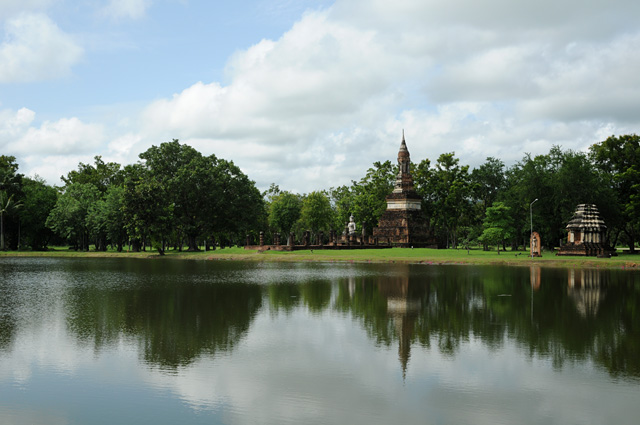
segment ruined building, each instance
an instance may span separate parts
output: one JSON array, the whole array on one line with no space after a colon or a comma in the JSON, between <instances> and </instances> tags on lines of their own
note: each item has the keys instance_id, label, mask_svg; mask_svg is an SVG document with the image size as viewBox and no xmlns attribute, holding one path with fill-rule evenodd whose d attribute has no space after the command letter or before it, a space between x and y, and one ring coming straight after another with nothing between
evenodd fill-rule
<instances>
[{"instance_id":1,"label":"ruined building","mask_svg":"<svg viewBox=\"0 0 640 425\"><path fill-rule=\"evenodd\" d=\"M592 204L579 204L572 218L566 226L568 233L567 243L561 247L557 255L590 256L608 256L615 255L615 249L611 248L606 242L605 238L606 226L596 206Z\"/></svg>"},{"instance_id":2,"label":"ruined building","mask_svg":"<svg viewBox=\"0 0 640 425\"><path fill-rule=\"evenodd\" d=\"M414 183L410 171L410 156L403 133L402 140L398 154L398 160L399 170L393 191L390 195L386 197L387 208L380 219L378 227L373 229L373 236L382 243L387 242L395 246L406 247L430 247L437 248L438 244L429 229L421 204L421 198L414 189Z\"/></svg>"}]
</instances>

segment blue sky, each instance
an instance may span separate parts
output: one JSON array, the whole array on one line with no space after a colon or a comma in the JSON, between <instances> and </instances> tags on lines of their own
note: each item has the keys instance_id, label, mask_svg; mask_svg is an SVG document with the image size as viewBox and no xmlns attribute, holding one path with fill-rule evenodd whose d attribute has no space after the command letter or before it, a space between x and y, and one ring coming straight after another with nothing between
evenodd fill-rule
<instances>
[{"instance_id":1,"label":"blue sky","mask_svg":"<svg viewBox=\"0 0 640 425\"><path fill-rule=\"evenodd\" d=\"M509 165L522 158L525 153L547 153L553 144L581 151L613 134L637 133L640 120L640 3L624 0L514 2L505 0L469 1L404 0L266 1L215 2L187 0L3 0L0 4L0 154L17 156L23 174L40 176L57 185L61 175L96 156L126 164L137 161L137 155L153 145L176 138L206 153L234 161L263 189L273 182L285 189L306 192L341 185L362 177L373 162L395 159L403 128L414 162L428 157L433 164L441 153L454 151L462 163L478 166L489 156L499 157Z\"/></svg>"}]
</instances>

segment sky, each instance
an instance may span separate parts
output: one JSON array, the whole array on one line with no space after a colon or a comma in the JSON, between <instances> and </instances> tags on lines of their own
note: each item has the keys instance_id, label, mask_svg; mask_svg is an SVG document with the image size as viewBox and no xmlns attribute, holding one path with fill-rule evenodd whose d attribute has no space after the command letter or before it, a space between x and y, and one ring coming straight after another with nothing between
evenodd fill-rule
<instances>
[{"instance_id":1,"label":"sky","mask_svg":"<svg viewBox=\"0 0 640 425\"><path fill-rule=\"evenodd\" d=\"M132 165L147 148L176 138L206 154L233 161L264 191L273 182L285 190L303 193L335 187L361 179L375 161L396 160L403 130L413 162L429 159L433 165L442 153L454 152L460 162L476 168L492 155L511 166L526 154L547 154L552 146L582 151L612 135L636 134L640 125L640 2L634 0L540 0L536 2L505 0L334 0L253 0L232 2L185 0L0 0L0 154L16 156L22 174L42 177L50 184L61 185L60 177L100 154L104 160Z\"/></svg>"}]
</instances>

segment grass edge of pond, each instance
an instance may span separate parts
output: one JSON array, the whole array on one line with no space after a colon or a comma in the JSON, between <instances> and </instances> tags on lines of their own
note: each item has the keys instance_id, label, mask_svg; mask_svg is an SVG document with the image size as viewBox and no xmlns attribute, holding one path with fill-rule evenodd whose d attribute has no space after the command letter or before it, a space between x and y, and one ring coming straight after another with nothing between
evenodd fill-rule
<instances>
[{"instance_id":1,"label":"grass edge of pond","mask_svg":"<svg viewBox=\"0 0 640 425\"><path fill-rule=\"evenodd\" d=\"M552 253L548 253L539 258L531 259L525 251L488 252L477 249L467 251L463 249L396 248L373 250L310 250L289 252L245 250L239 247L204 252L168 251L163 257L152 251L140 252L93 251L81 252L60 248L56 248L45 251L0 251L0 257L56 257L79 258L127 258L160 259L217 260L312 262L347 262L370 263L401 263L441 265L454 264L489 265L565 267L612 268L640 268L640 255L621 254L616 257L608 258L584 257L559 257Z\"/></svg>"}]
</instances>

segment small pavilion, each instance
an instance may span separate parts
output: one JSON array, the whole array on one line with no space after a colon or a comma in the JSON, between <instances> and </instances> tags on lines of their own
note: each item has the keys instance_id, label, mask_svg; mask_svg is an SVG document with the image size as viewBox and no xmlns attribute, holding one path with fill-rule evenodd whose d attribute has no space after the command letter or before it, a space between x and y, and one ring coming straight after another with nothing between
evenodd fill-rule
<instances>
[{"instance_id":1,"label":"small pavilion","mask_svg":"<svg viewBox=\"0 0 640 425\"><path fill-rule=\"evenodd\" d=\"M566 226L568 233L567 243L561 247L557 255L582 256L608 256L615 255L615 250L608 246L606 242L606 226L595 204L579 204L572 218Z\"/></svg>"}]
</instances>

